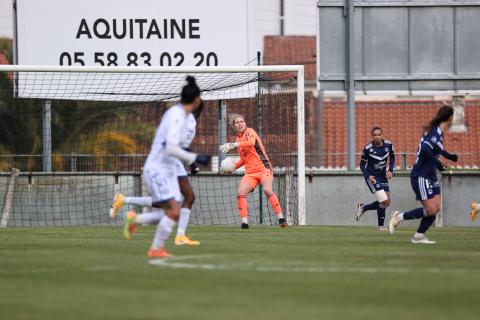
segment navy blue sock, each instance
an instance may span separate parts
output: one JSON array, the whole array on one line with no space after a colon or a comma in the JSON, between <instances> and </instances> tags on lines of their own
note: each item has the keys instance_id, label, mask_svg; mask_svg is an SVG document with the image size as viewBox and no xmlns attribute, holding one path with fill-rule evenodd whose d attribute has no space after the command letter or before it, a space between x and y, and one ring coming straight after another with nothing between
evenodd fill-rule
<instances>
[{"instance_id":1,"label":"navy blue sock","mask_svg":"<svg viewBox=\"0 0 480 320\"><path fill-rule=\"evenodd\" d=\"M373 210L377 210L379 207L379 203L380 202L376 201L369 204L365 205L364 206L363 210L366 211Z\"/></svg>"},{"instance_id":2,"label":"navy blue sock","mask_svg":"<svg viewBox=\"0 0 480 320\"><path fill-rule=\"evenodd\" d=\"M423 217L417 230L418 233L420 233L424 234L428 230L435 220L436 217L434 216L426 216L428 217Z\"/></svg>"},{"instance_id":3,"label":"navy blue sock","mask_svg":"<svg viewBox=\"0 0 480 320\"><path fill-rule=\"evenodd\" d=\"M424 217L424 209L421 207L410 211L404 212L403 216L405 220L419 219L423 217Z\"/></svg>"},{"instance_id":4,"label":"navy blue sock","mask_svg":"<svg viewBox=\"0 0 480 320\"><path fill-rule=\"evenodd\" d=\"M379 227L384 225L385 216L386 208L381 208L380 206L377 210L378 224Z\"/></svg>"}]
</instances>

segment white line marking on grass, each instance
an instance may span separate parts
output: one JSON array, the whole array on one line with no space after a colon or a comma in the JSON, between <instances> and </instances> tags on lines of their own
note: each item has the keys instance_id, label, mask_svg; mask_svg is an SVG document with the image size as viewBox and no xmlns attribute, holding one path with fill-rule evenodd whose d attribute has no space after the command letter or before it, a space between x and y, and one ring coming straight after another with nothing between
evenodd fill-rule
<instances>
[{"instance_id":1,"label":"white line marking on grass","mask_svg":"<svg viewBox=\"0 0 480 320\"><path fill-rule=\"evenodd\" d=\"M443 273L456 274L472 274L472 270L462 269L418 268L409 268L401 267L397 268L387 267L369 267L353 266L355 267L333 266L297 265L286 264L282 265L262 265L251 262L243 263L200 263L178 262L183 260L207 258L212 256L184 256L180 257L174 257L150 260L149 263L156 266L164 268L181 269L219 270L224 271L276 272L295 273L361 273L365 274L386 273L398 273L407 274L414 271L429 274L439 274Z\"/></svg>"},{"instance_id":2,"label":"white line marking on grass","mask_svg":"<svg viewBox=\"0 0 480 320\"><path fill-rule=\"evenodd\" d=\"M113 266L94 266L92 267L86 268L86 271L89 272L106 271L112 271L119 270L119 267Z\"/></svg>"}]
</instances>

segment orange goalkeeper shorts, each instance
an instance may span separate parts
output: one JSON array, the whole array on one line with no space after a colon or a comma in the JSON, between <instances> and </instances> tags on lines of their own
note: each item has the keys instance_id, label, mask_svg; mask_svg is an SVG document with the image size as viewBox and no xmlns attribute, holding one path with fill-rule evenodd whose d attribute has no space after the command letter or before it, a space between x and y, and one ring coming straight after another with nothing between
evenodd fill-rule
<instances>
[{"instance_id":1,"label":"orange goalkeeper shorts","mask_svg":"<svg viewBox=\"0 0 480 320\"><path fill-rule=\"evenodd\" d=\"M247 173L242 177L241 182L242 183L247 183L254 189L260 184L262 184L265 179L269 177L273 178L273 174L271 170L269 169L264 169L266 170L252 173Z\"/></svg>"}]
</instances>

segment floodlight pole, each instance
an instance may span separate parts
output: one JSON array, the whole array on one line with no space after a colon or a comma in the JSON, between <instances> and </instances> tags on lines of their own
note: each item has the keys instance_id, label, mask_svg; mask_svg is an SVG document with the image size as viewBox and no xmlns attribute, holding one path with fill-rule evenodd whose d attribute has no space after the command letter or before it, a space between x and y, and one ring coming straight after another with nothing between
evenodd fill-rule
<instances>
[{"instance_id":1,"label":"floodlight pole","mask_svg":"<svg viewBox=\"0 0 480 320\"><path fill-rule=\"evenodd\" d=\"M355 170L355 151L356 147L355 140L355 59L355 52L354 43L355 39L354 34L354 0L347 0L347 5L348 7L345 13L347 21L347 42L346 49L347 47L346 66L347 76L345 85L347 94L347 106L348 110L347 115L348 141L348 170Z\"/></svg>"},{"instance_id":2,"label":"floodlight pole","mask_svg":"<svg viewBox=\"0 0 480 320\"><path fill-rule=\"evenodd\" d=\"M51 140L52 142L51 135L51 100L44 100L43 111L43 165L42 167L44 172L52 172L52 153Z\"/></svg>"}]
</instances>

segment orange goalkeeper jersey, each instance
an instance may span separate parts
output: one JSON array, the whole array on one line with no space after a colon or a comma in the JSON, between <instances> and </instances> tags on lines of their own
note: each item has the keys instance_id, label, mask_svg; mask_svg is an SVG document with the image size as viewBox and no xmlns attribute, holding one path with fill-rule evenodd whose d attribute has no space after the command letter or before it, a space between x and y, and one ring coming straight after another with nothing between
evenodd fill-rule
<instances>
[{"instance_id":1,"label":"orange goalkeeper jersey","mask_svg":"<svg viewBox=\"0 0 480 320\"><path fill-rule=\"evenodd\" d=\"M247 174L252 173L256 173L262 171L266 169L271 169L271 164L261 140L257 133L251 128L247 128L241 135L236 137L236 141L239 145L237 148L240 156L240 160L236 164L237 169L245 164L245 170Z\"/></svg>"}]
</instances>

